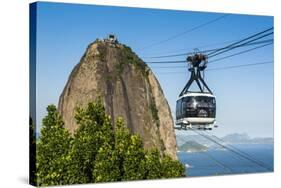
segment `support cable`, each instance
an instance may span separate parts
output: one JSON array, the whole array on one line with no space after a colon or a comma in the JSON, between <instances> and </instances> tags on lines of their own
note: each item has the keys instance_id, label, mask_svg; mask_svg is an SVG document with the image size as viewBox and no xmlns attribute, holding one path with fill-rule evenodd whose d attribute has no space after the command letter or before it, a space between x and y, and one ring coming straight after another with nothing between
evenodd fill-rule
<instances>
[{"instance_id":1,"label":"support cable","mask_svg":"<svg viewBox=\"0 0 281 188\"><path fill-rule=\"evenodd\" d=\"M224 59L225 59L239 55L250 52L251 51L261 48L274 44L272 43L268 43L270 44L265 44L257 47L251 48L250 49L239 52L226 56L219 58L216 59L209 62L210 63L212 63L223 60Z\"/></svg>"},{"instance_id":2,"label":"support cable","mask_svg":"<svg viewBox=\"0 0 281 188\"><path fill-rule=\"evenodd\" d=\"M269 43L265 44L252 48L238 52L230 55L219 58L212 61L207 62L210 63L211 63L225 59L235 56L246 53L268 46L274 44L272 43ZM145 62L148 64L167 64L182 63L186 63L186 60L179 60L175 61L172 60L168 61L159 61Z\"/></svg>"},{"instance_id":3,"label":"support cable","mask_svg":"<svg viewBox=\"0 0 281 188\"><path fill-rule=\"evenodd\" d=\"M256 161L264 165L265 166L267 166L267 164L259 160L254 158L254 157L238 148L230 144L227 144L227 146L237 151L238 152L239 152L248 157L251 158ZM210 137L214 137L215 138L221 142L225 143L226 142L222 139L212 134L207 131L206 132Z\"/></svg>"},{"instance_id":4,"label":"support cable","mask_svg":"<svg viewBox=\"0 0 281 188\"><path fill-rule=\"evenodd\" d=\"M226 47L226 48L230 48L238 44L240 44L240 43L256 37L260 35L269 31L273 30L273 27L270 28L265 30L253 35L239 41L231 44L227 46ZM219 49L219 50L213 52L207 55L209 56L214 54L217 53L223 49ZM263 37L265 37L264 35Z\"/></svg>"},{"instance_id":5,"label":"support cable","mask_svg":"<svg viewBox=\"0 0 281 188\"><path fill-rule=\"evenodd\" d=\"M269 61L260 62L254 63L244 64L229 66L217 67L208 69L205 71L214 71L219 70L230 69L242 67L253 66L267 64L272 64L273 62L273 60L271 60ZM179 68L188 68L188 66L160 66L162 67L156 66L158 67L153 67L153 69L164 69ZM178 72L181 73L183 72Z\"/></svg>"},{"instance_id":6,"label":"support cable","mask_svg":"<svg viewBox=\"0 0 281 188\"><path fill-rule=\"evenodd\" d=\"M230 16L229 14L225 14L223 15L218 17L212 20L206 22L194 27L189 29L182 32L169 37L168 38L151 44L143 47L144 48L140 48L139 50L143 50L160 44L164 43L179 37L186 34L194 31L211 24L216 22L228 16Z\"/></svg>"},{"instance_id":7,"label":"support cable","mask_svg":"<svg viewBox=\"0 0 281 188\"><path fill-rule=\"evenodd\" d=\"M253 163L254 163L263 168L269 171L272 171L272 169L263 164L259 163L261 162L256 161L251 158L236 151L222 144L211 138L207 136L202 133L200 133L197 131L193 129L190 130L192 130L198 134L211 141L225 149L229 150L231 152L241 157L242 158L246 159L252 162Z\"/></svg>"},{"instance_id":8,"label":"support cable","mask_svg":"<svg viewBox=\"0 0 281 188\"><path fill-rule=\"evenodd\" d=\"M171 57L176 57L185 56L189 54L192 54L192 52L189 52L185 53L175 54L165 55L155 56L143 57L141 58L150 59L155 59ZM258 42L253 42L243 45L239 45L235 46L236 48L249 46L254 45L262 44L266 43L273 42L273 39L266 39L268 40L256 41ZM223 48L218 48L202 50L198 51L201 53L205 53L214 51L222 49L222 50L224 49L228 49L225 47L221 47Z\"/></svg>"},{"instance_id":9,"label":"support cable","mask_svg":"<svg viewBox=\"0 0 281 188\"><path fill-rule=\"evenodd\" d=\"M221 54L237 48L238 47L243 46L249 44L250 44L250 43L265 37L269 36L273 34L273 32L265 34L261 36L259 36L259 37L243 43L238 45L229 46L225 47L225 50L221 51L222 50L217 50L217 52L215 51L216 52L212 52L208 54L207 54L209 58L211 58Z\"/></svg>"},{"instance_id":10,"label":"support cable","mask_svg":"<svg viewBox=\"0 0 281 188\"><path fill-rule=\"evenodd\" d=\"M207 152L203 152L204 154L218 165L224 169L226 169L228 172L233 173L234 173L234 170L228 166L224 164L218 160L216 159L211 155Z\"/></svg>"}]
</instances>

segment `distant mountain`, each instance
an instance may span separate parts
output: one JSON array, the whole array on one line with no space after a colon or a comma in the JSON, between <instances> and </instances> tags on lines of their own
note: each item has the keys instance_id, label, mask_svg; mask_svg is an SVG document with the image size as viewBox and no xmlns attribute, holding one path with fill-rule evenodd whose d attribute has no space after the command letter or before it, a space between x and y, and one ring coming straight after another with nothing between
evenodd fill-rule
<instances>
[{"instance_id":1,"label":"distant mountain","mask_svg":"<svg viewBox=\"0 0 281 188\"><path fill-rule=\"evenodd\" d=\"M205 146L198 143L194 141L188 141L186 142L179 147L179 151L192 152L206 151L209 148Z\"/></svg>"},{"instance_id":2,"label":"distant mountain","mask_svg":"<svg viewBox=\"0 0 281 188\"><path fill-rule=\"evenodd\" d=\"M273 142L273 138L269 137L261 137L251 138L245 133L242 134L236 133L232 134L230 134L223 137L221 139L227 143L234 144L272 144Z\"/></svg>"},{"instance_id":3,"label":"distant mountain","mask_svg":"<svg viewBox=\"0 0 281 188\"><path fill-rule=\"evenodd\" d=\"M221 138L223 140L227 142L234 143L246 142L250 140L250 137L245 133L240 134L238 133L232 133L234 134L229 134Z\"/></svg>"},{"instance_id":4,"label":"distant mountain","mask_svg":"<svg viewBox=\"0 0 281 188\"><path fill-rule=\"evenodd\" d=\"M274 142L273 138L269 137L262 137L250 138L247 133L232 133L234 134L229 134L222 137L211 136L209 137L221 143L232 144L271 144ZM183 134L181 133L176 135L177 144L179 147L188 141L193 141L205 146L209 147L217 146L216 144L205 138L199 135L195 135Z\"/></svg>"}]
</instances>

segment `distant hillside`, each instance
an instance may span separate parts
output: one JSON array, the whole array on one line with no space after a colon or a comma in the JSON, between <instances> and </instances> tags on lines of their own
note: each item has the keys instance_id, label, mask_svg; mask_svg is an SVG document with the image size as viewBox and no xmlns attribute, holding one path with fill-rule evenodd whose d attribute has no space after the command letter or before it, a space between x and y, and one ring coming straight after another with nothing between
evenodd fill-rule
<instances>
[{"instance_id":1,"label":"distant hillside","mask_svg":"<svg viewBox=\"0 0 281 188\"><path fill-rule=\"evenodd\" d=\"M235 134L230 134L223 137L221 139L228 143L233 144L272 144L273 142L273 138L267 137L263 137L251 138L245 133L241 134L237 133L233 133Z\"/></svg>"},{"instance_id":2,"label":"distant hillside","mask_svg":"<svg viewBox=\"0 0 281 188\"><path fill-rule=\"evenodd\" d=\"M250 138L246 133L238 134L240 133L232 133L234 134L229 134L221 138L224 139L222 140L233 143L244 141L246 141L250 140Z\"/></svg>"},{"instance_id":3,"label":"distant hillside","mask_svg":"<svg viewBox=\"0 0 281 188\"><path fill-rule=\"evenodd\" d=\"M190 152L194 152L205 151L209 148L205 146L193 141L188 141L186 142L182 145L179 147L180 152L181 151Z\"/></svg>"},{"instance_id":4,"label":"distant hillside","mask_svg":"<svg viewBox=\"0 0 281 188\"><path fill-rule=\"evenodd\" d=\"M225 144L271 144L274 142L273 138L269 137L260 137L252 138L248 136L249 135L245 133L239 134L241 133L232 133L234 134L229 134L223 137L219 137L219 139L223 140ZM183 145L186 142L192 141L208 147L211 148L209 147L217 146L217 145L203 137L199 135L178 134L177 134L176 137L178 147L179 146ZM218 140L217 139L216 137L210 137L213 138L214 140Z\"/></svg>"}]
</instances>

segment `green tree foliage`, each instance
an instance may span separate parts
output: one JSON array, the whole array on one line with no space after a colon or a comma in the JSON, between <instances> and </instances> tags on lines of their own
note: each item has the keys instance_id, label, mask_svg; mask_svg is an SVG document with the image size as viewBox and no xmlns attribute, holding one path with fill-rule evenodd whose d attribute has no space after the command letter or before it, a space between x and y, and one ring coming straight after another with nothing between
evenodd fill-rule
<instances>
[{"instance_id":1,"label":"green tree foliage","mask_svg":"<svg viewBox=\"0 0 281 188\"><path fill-rule=\"evenodd\" d=\"M163 178L180 177L184 175L184 168L181 163L165 155L161 156L159 151L156 149L145 151L140 136L132 134L126 126L122 118L118 118L114 126L112 125L110 117L106 113L100 98L94 103L89 103L86 108L77 108L75 118L79 126L72 138L63 126L63 122L54 105L47 107L48 115L44 118L41 133L40 141L38 145L37 164L38 171L37 176L39 181L39 185L50 185L73 184L99 182L106 182L126 180L152 179Z\"/></svg>"},{"instance_id":2,"label":"green tree foliage","mask_svg":"<svg viewBox=\"0 0 281 188\"><path fill-rule=\"evenodd\" d=\"M118 181L120 178L120 171L118 163L119 162L117 152L114 150L113 150L112 146L108 145L109 144L104 144L99 150L97 154L93 171L93 174L94 182L107 182Z\"/></svg>"},{"instance_id":3,"label":"green tree foliage","mask_svg":"<svg viewBox=\"0 0 281 188\"><path fill-rule=\"evenodd\" d=\"M122 180L124 172L124 168L123 165L125 157L125 154L130 144L130 135L129 130L125 127L124 122L122 118L118 118L115 125L115 137L114 150L115 150L118 157L118 161L117 164L119 168L120 172L120 175L119 180Z\"/></svg>"},{"instance_id":4,"label":"green tree foliage","mask_svg":"<svg viewBox=\"0 0 281 188\"><path fill-rule=\"evenodd\" d=\"M158 150L156 149L152 149L146 153L145 158L144 165L145 163L145 168L146 176L145 174L146 179L156 179L161 178L161 165L160 154Z\"/></svg>"},{"instance_id":5,"label":"green tree foliage","mask_svg":"<svg viewBox=\"0 0 281 188\"><path fill-rule=\"evenodd\" d=\"M90 183L94 181L95 177L93 177L93 171L95 163L96 156L99 150L104 144L113 145L114 140L114 136L112 127L111 122L109 116L105 112L105 110L100 99L95 103L89 103L86 109L81 108L77 108L75 118L79 127L74 135L72 150L70 156L71 156L73 176L71 183L76 183L74 184L83 183ZM106 158L103 159L106 160Z\"/></svg>"},{"instance_id":6,"label":"green tree foliage","mask_svg":"<svg viewBox=\"0 0 281 188\"><path fill-rule=\"evenodd\" d=\"M142 161L145 171L145 179L152 179L167 178L184 177L185 175L185 169L183 165L178 161L177 160L173 160L170 156L164 154L161 158L159 151L157 149L153 149L148 151L147 151L145 155L144 161Z\"/></svg>"},{"instance_id":7,"label":"green tree foliage","mask_svg":"<svg viewBox=\"0 0 281 188\"><path fill-rule=\"evenodd\" d=\"M71 138L67 130L63 129L63 122L55 106L50 104L47 108L48 115L43 119L43 125L41 131L41 135L40 140L37 146L38 151L37 152L37 160L36 164L37 170L37 182L39 186L52 185L60 185L67 181L67 160L66 160L70 147Z\"/></svg>"},{"instance_id":8,"label":"green tree foliage","mask_svg":"<svg viewBox=\"0 0 281 188\"><path fill-rule=\"evenodd\" d=\"M141 138L137 135L132 135L126 127L124 122L122 118L118 118L116 122L115 131L115 151L117 152L118 156L118 163L121 177L120 180L132 180L143 179L144 177L144 169L141 162L144 158L144 151L143 144Z\"/></svg>"},{"instance_id":9,"label":"green tree foliage","mask_svg":"<svg viewBox=\"0 0 281 188\"><path fill-rule=\"evenodd\" d=\"M161 173L161 177L164 178L182 177L186 176L185 175L185 169L183 165L178 161L177 160L173 160L170 156L164 155L163 160L162 158Z\"/></svg>"},{"instance_id":10,"label":"green tree foliage","mask_svg":"<svg viewBox=\"0 0 281 188\"><path fill-rule=\"evenodd\" d=\"M144 162L144 158L145 154L144 153L143 144L140 137L137 135L132 135L130 138L130 144L125 153L124 162L123 166L124 168L123 180L133 180L144 179L145 177L145 169L143 164Z\"/></svg>"}]
</instances>

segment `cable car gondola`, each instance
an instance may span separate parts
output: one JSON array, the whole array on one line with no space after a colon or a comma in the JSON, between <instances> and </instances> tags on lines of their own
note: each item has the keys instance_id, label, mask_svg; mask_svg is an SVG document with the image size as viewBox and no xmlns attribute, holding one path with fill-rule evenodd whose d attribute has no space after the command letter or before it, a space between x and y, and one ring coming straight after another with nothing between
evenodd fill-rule
<instances>
[{"instance_id":1,"label":"cable car gondola","mask_svg":"<svg viewBox=\"0 0 281 188\"><path fill-rule=\"evenodd\" d=\"M191 64L189 70L191 72L191 76L189 80L184 88L180 94L176 104L176 129L185 129L183 130L192 129L210 130L214 127L218 127L215 125L216 121L216 101L215 97L203 79L201 73L207 66L207 58L204 54L197 53L196 54L187 58L187 62ZM189 89L194 80L197 84L200 90L199 92L189 91ZM206 88L207 92L204 91L204 88ZM201 66L201 61L203 63Z\"/></svg>"}]
</instances>

